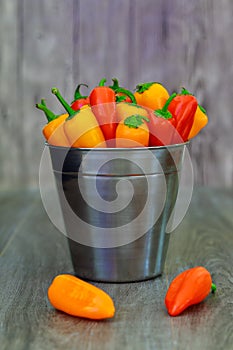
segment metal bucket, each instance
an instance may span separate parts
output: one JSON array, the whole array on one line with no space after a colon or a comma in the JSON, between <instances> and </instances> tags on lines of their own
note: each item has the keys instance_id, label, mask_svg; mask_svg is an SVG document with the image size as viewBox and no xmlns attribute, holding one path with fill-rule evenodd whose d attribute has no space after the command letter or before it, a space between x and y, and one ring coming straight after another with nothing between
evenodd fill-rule
<instances>
[{"instance_id":1,"label":"metal bucket","mask_svg":"<svg viewBox=\"0 0 233 350\"><path fill-rule=\"evenodd\" d=\"M156 277L162 274L170 236L166 231L166 227L177 198L179 182L179 173L181 169L185 144L179 144L166 147L160 147L116 149L112 148L92 149L65 148L61 147L49 146L50 153L64 221L75 274L81 278L94 281L115 282L125 282L140 281Z\"/></svg>"}]
</instances>

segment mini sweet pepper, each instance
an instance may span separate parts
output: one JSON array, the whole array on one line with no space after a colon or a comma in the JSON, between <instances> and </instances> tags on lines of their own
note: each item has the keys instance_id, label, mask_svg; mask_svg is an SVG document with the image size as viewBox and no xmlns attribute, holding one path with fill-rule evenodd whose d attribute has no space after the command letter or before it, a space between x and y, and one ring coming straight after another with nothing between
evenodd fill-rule
<instances>
[{"instance_id":1,"label":"mini sweet pepper","mask_svg":"<svg viewBox=\"0 0 233 350\"><path fill-rule=\"evenodd\" d=\"M144 121L149 122L148 118L138 114L136 114L128 117L120 121L117 127L116 132L116 147L122 148L129 147L147 147L149 143L149 130L147 125Z\"/></svg>"},{"instance_id":2,"label":"mini sweet pepper","mask_svg":"<svg viewBox=\"0 0 233 350\"><path fill-rule=\"evenodd\" d=\"M90 104L102 131L106 141L114 139L117 125L116 108L116 98L114 90L107 86L104 86L106 79L102 79L99 84L100 85L96 87L91 91L90 96ZM110 141L110 142L112 146L112 141Z\"/></svg>"},{"instance_id":3,"label":"mini sweet pepper","mask_svg":"<svg viewBox=\"0 0 233 350\"><path fill-rule=\"evenodd\" d=\"M194 119L192 127L188 136L188 140L192 139L193 138L207 125L208 121L208 115L207 117L206 110L199 104L198 104L194 117ZM181 93L185 95L192 95L187 89L183 88Z\"/></svg>"},{"instance_id":4,"label":"mini sweet pepper","mask_svg":"<svg viewBox=\"0 0 233 350\"><path fill-rule=\"evenodd\" d=\"M198 266L193 268L186 270L179 274L171 283L166 294L165 299L165 304L168 311L169 315L176 316L183 312L187 308L192 305L197 304L204 300L211 291L215 293L216 287L212 282L212 278L208 270L202 266Z\"/></svg>"},{"instance_id":5,"label":"mini sweet pepper","mask_svg":"<svg viewBox=\"0 0 233 350\"><path fill-rule=\"evenodd\" d=\"M160 83L156 82L150 82L148 83L138 84L136 87L136 91L134 95L138 104L144 106L153 110L160 109L163 107L169 97L169 94L165 87Z\"/></svg>"},{"instance_id":6,"label":"mini sweet pepper","mask_svg":"<svg viewBox=\"0 0 233 350\"><path fill-rule=\"evenodd\" d=\"M173 143L177 143L186 142L188 139L189 134L193 125L195 115L198 105L197 99L192 95L186 94L182 92L182 93L176 95L170 102L168 106L168 111L173 115L176 120L176 135L174 136Z\"/></svg>"},{"instance_id":7,"label":"mini sweet pepper","mask_svg":"<svg viewBox=\"0 0 233 350\"><path fill-rule=\"evenodd\" d=\"M85 148L102 147L106 147L104 136L98 123L90 107L86 106L81 107L81 109L75 112L64 99L57 88L53 88L52 92L58 99L67 111L69 115L65 122L64 127L65 133L72 147Z\"/></svg>"},{"instance_id":8,"label":"mini sweet pepper","mask_svg":"<svg viewBox=\"0 0 233 350\"><path fill-rule=\"evenodd\" d=\"M65 113L67 114L56 115L49 109L47 107L44 99L42 99L40 104L36 104L36 107L44 112L48 121L48 122L44 127L42 131L45 138L48 142L50 145L68 147L71 145L70 144L66 135L64 131L64 123L69 114Z\"/></svg>"}]
</instances>

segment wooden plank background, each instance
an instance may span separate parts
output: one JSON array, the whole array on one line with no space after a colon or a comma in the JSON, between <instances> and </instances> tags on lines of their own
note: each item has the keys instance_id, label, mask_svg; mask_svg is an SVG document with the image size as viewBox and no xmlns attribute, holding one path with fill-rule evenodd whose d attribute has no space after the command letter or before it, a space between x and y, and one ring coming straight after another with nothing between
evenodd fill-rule
<instances>
[{"instance_id":1,"label":"wooden plank background","mask_svg":"<svg viewBox=\"0 0 233 350\"><path fill-rule=\"evenodd\" d=\"M38 184L38 169L44 140L40 132L45 121L41 112L35 109L35 103L45 96L49 107L60 113L59 105L50 92L51 87L57 86L67 99L71 100L76 83L85 82L92 88L103 76L110 81L112 77L118 77L122 85L132 89L140 82L156 80L162 82L170 92L184 86L194 93L200 102L207 110L209 117L209 125L193 141L190 147L195 177L195 184L222 187L233 187L232 125L233 95L233 43L231 38L233 30L233 0L174 0L29 0L1 0L0 7L0 186L6 188L21 186L34 186Z\"/></svg>"}]
</instances>

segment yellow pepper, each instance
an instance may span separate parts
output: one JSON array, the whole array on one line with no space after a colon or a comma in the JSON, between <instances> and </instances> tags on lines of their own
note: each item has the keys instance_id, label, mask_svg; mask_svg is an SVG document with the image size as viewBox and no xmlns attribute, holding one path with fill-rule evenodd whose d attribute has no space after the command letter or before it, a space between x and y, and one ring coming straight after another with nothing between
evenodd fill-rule
<instances>
[{"instance_id":1,"label":"yellow pepper","mask_svg":"<svg viewBox=\"0 0 233 350\"><path fill-rule=\"evenodd\" d=\"M161 84L157 82L151 82L149 83L145 83L137 85L135 94L134 95L138 104L145 107L149 108L153 110L162 109L162 108L166 102L169 97L169 94L165 87Z\"/></svg>"},{"instance_id":2,"label":"yellow pepper","mask_svg":"<svg viewBox=\"0 0 233 350\"><path fill-rule=\"evenodd\" d=\"M196 112L194 116L194 121L188 137L188 141L189 140L196 136L200 131L203 128L207 125L208 121L208 117L205 110L202 106L198 105Z\"/></svg>"},{"instance_id":3,"label":"yellow pepper","mask_svg":"<svg viewBox=\"0 0 233 350\"><path fill-rule=\"evenodd\" d=\"M79 111L74 111L61 95L58 89L54 88L53 87L52 92L59 100L67 111L69 115L65 122L64 127L65 133L72 147L85 148L102 147L106 147L105 139L100 127L95 116L90 107L86 105L82 107Z\"/></svg>"},{"instance_id":4,"label":"yellow pepper","mask_svg":"<svg viewBox=\"0 0 233 350\"><path fill-rule=\"evenodd\" d=\"M146 117L148 116L148 112L142 107L136 104L125 102L120 102L116 104L117 117L117 121L119 122L132 115L136 115L138 114L144 117Z\"/></svg>"}]
</instances>

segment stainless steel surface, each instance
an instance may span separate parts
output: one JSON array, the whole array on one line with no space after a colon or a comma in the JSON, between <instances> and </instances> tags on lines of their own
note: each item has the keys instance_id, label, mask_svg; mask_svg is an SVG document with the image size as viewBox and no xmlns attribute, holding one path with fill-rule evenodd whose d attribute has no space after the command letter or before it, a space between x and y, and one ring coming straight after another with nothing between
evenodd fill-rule
<instances>
[{"instance_id":1,"label":"stainless steel surface","mask_svg":"<svg viewBox=\"0 0 233 350\"><path fill-rule=\"evenodd\" d=\"M120 282L138 281L156 277L162 273L170 236L166 232L166 226L177 197L179 181L179 176L185 144L147 149L71 149L67 152L65 148L49 146L55 176L68 238L71 255L75 272L79 277L97 281ZM128 199L130 190L133 190L131 201L122 209L116 211L116 204L111 212L111 205L119 198L126 204ZM66 199L74 214L88 225L83 227L75 224L65 204ZM104 229L105 235L101 246L93 241ZM116 227L119 240L115 235L111 246L112 237L110 231ZM90 244L86 245L80 243L80 237L85 237ZM96 198L95 187L101 199ZM143 229L148 226L150 228L143 234ZM137 220L143 212L142 220ZM101 207L95 208L100 201Z\"/></svg>"}]
</instances>

